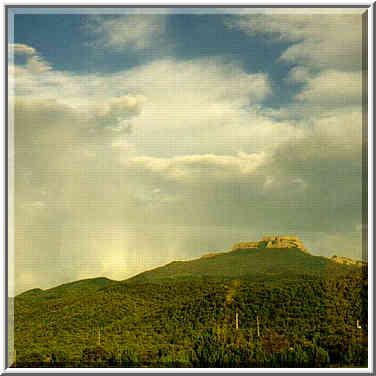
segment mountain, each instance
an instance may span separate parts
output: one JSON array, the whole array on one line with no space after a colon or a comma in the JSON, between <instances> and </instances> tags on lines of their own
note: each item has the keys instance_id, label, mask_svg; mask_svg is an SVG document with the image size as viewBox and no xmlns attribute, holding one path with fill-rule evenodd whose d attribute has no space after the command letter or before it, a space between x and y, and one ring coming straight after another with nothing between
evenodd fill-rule
<instances>
[{"instance_id":1,"label":"mountain","mask_svg":"<svg viewBox=\"0 0 376 376\"><path fill-rule=\"evenodd\" d=\"M330 276L343 276L366 264L359 261L355 261L345 257L334 256L330 258L311 255L304 246L298 237L284 236L266 236L259 241L241 242L234 245L231 250L222 252L218 251L205 254L197 259L182 261L174 261L166 265L143 272L122 282L126 283L165 282L173 280L190 280L205 279L228 280L238 279L253 281L275 281L287 279L292 280L322 278ZM22 293L17 297L56 298L78 294L89 293L121 283L104 277L81 280L64 284L45 290L35 288Z\"/></svg>"},{"instance_id":2,"label":"mountain","mask_svg":"<svg viewBox=\"0 0 376 376\"><path fill-rule=\"evenodd\" d=\"M156 282L163 283L174 280L195 280L202 279L231 280L236 279L252 281L280 281L286 279L292 280L322 278L330 276L342 276L357 269L360 264L346 259L346 262L339 262L337 257L330 259L319 256L314 256L298 248L250 248L242 249L237 245L231 251L206 254L197 259L185 261L174 261L166 265L143 272L122 282L127 284L136 283ZM76 281L60 285L56 287L44 290L36 287L17 296L20 298L54 299L79 294L89 294L101 289L121 283L104 277L100 277Z\"/></svg>"},{"instance_id":3,"label":"mountain","mask_svg":"<svg viewBox=\"0 0 376 376\"><path fill-rule=\"evenodd\" d=\"M232 279L239 279L253 281L280 280L287 279L291 280L321 278L331 275L343 275L354 270L354 265L335 263L325 257L315 256L309 254L297 248L252 248L244 249L236 248L236 250L217 254L210 254L195 260L185 261L175 261L161 267L141 273L127 281L128 283L141 282L159 282L171 279L194 279L203 278Z\"/></svg>"},{"instance_id":4,"label":"mountain","mask_svg":"<svg viewBox=\"0 0 376 376\"><path fill-rule=\"evenodd\" d=\"M294 244L272 241L257 243L256 247L209 254L191 261L177 261L145 272L121 282L103 278L87 279L61 285L48 290L32 289L14 298L14 341L17 352L16 367L280 367L364 367L367 363L367 341L368 319L367 303L368 281L366 268L334 262L324 257L314 256ZM275 248L282 244L286 248Z\"/></svg>"}]
</instances>

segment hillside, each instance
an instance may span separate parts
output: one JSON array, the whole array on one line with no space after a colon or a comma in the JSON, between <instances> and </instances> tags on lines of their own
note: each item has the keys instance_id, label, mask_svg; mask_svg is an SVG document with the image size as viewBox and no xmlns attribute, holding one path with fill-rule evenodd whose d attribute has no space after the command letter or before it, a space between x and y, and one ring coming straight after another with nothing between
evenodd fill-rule
<instances>
[{"instance_id":1,"label":"hillside","mask_svg":"<svg viewBox=\"0 0 376 376\"><path fill-rule=\"evenodd\" d=\"M367 362L367 293L368 289L366 269L330 261L326 258L314 256L297 248L248 248L217 254L189 261L179 261L145 272L122 282L101 278L88 279L62 285L48 290L33 289L14 298L15 323L15 347L17 351L16 367L282 367L366 366Z\"/></svg>"},{"instance_id":2,"label":"hillside","mask_svg":"<svg viewBox=\"0 0 376 376\"><path fill-rule=\"evenodd\" d=\"M261 238L261 241L236 243L231 251L221 252L212 252L204 255L197 259L182 261L174 261L166 265L149 270L123 281L124 283L165 282L172 280L180 280L214 279L218 280L237 279L253 281L292 280L320 278L325 278L329 276L342 276L357 269L366 264L343 257L334 256L330 258L311 255L297 237L277 236ZM94 278L81 280L64 284L45 290L36 287L17 296L20 298L58 298L70 295L89 293L111 286L120 282L103 277ZM282 244L283 248L277 248Z\"/></svg>"},{"instance_id":3,"label":"hillside","mask_svg":"<svg viewBox=\"0 0 376 376\"><path fill-rule=\"evenodd\" d=\"M189 261L176 261L156 269L144 272L128 280L128 282L133 282L162 281L168 279L187 279L208 278L231 279L242 279L252 281L260 281L289 279L293 280L300 279L312 279L318 277L327 277L330 275L343 275L355 269L352 265L334 263L325 257L313 256L296 248L250 248L248 249L237 249L233 251L216 255L212 254L208 257L202 257L198 259Z\"/></svg>"},{"instance_id":4,"label":"hillside","mask_svg":"<svg viewBox=\"0 0 376 376\"><path fill-rule=\"evenodd\" d=\"M367 361L367 289L366 278L359 271L340 278L293 281L254 282L237 280L228 281L174 280L161 283L127 283L117 284L87 295L68 296L57 299L15 299L15 342L18 367L44 366L81 367L93 366L140 367L237 367L241 366L248 367L311 367L365 365ZM235 330L237 314L239 329ZM356 327L357 319L362 329ZM290 354L291 347L295 352Z\"/></svg>"},{"instance_id":5,"label":"hillside","mask_svg":"<svg viewBox=\"0 0 376 376\"><path fill-rule=\"evenodd\" d=\"M56 299L72 295L76 295L89 294L101 289L117 283L119 282L103 277L94 278L81 280L60 285L59 286L44 290L37 288L32 289L18 295L17 298L33 298L37 299L44 298Z\"/></svg>"}]
</instances>

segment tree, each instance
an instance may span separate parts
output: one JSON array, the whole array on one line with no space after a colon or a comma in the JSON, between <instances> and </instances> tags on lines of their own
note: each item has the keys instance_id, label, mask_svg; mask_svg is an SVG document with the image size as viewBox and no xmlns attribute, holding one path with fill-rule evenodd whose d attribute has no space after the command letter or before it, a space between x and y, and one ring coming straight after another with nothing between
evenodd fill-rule
<instances>
[{"instance_id":1,"label":"tree","mask_svg":"<svg viewBox=\"0 0 376 376\"><path fill-rule=\"evenodd\" d=\"M108 365L108 361L110 358L110 354L108 354L102 346L97 346L93 347L88 347L83 350L82 355L81 362L85 365L100 367L106 366Z\"/></svg>"}]
</instances>

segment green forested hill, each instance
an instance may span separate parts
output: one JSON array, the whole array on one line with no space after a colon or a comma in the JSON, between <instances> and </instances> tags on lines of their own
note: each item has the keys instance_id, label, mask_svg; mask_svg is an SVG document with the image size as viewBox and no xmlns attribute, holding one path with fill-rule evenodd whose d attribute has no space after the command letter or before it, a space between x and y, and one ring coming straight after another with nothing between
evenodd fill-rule
<instances>
[{"instance_id":1,"label":"green forested hill","mask_svg":"<svg viewBox=\"0 0 376 376\"><path fill-rule=\"evenodd\" d=\"M14 305L15 315L15 347L17 351L16 367L47 366L106 367L288 367L367 366L367 276L361 268L343 266L319 257L310 256L295 249L243 250L187 262L173 263L122 282L98 279L80 281L44 291L35 291L16 297Z\"/></svg>"},{"instance_id":2,"label":"green forested hill","mask_svg":"<svg viewBox=\"0 0 376 376\"><path fill-rule=\"evenodd\" d=\"M326 277L330 275L343 275L352 270L354 270L359 267L339 264L333 262L326 258L307 254L296 248L285 248L281 249L273 248L254 248L223 253L210 257L205 257L194 260L186 261L175 261L165 266L142 273L128 280L134 282L156 281L160 280L173 279L221 278L228 279L263 280L298 279L305 278Z\"/></svg>"},{"instance_id":3,"label":"green forested hill","mask_svg":"<svg viewBox=\"0 0 376 376\"><path fill-rule=\"evenodd\" d=\"M65 296L78 294L80 295L84 294L88 294L117 283L119 282L103 277L94 278L81 280L73 282L60 285L56 287L44 290L37 288L29 290L17 296L20 298L34 298L38 299L43 298L60 298Z\"/></svg>"}]
</instances>

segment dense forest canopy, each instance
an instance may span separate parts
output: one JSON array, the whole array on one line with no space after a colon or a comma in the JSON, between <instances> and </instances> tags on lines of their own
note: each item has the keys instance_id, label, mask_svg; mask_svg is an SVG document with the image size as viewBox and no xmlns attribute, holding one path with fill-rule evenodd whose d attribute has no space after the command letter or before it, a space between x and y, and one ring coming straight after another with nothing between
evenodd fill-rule
<instances>
[{"instance_id":1,"label":"dense forest canopy","mask_svg":"<svg viewBox=\"0 0 376 376\"><path fill-rule=\"evenodd\" d=\"M17 367L211 367L328 367L367 366L367 292L368 286L366 269L330 263L326 264L322 259L294 250L265 249L262 253L239 250L230 254L167 265L122 282L113 281L103 278L84 280L47 290L34 289L15 298L15 343ZM223 273L226 264L233 274Z\"/></svg>"}]
</instances>

